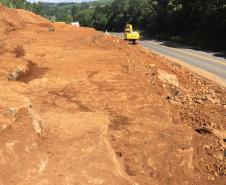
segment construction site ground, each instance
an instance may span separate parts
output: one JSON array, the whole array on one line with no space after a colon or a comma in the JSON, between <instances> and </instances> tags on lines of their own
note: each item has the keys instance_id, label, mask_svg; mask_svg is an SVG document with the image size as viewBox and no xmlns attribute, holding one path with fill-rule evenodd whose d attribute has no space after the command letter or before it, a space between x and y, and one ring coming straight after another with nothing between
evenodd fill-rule
<instances>
[{"instance_id":1,"label":"construction site ground","mask_svg":"<svg viewBox=\"0 0 226 185\"><path fill-rule=\"evenodd\" d=\"M107 35L90 28L76 27L59 23L52 23L39 16L27 11L10 9L0 6L0 185L172 185L226 185L226 89L178 64L145 49L138 45L132 45L116 37Z\"/></svg>"}]
</instances>

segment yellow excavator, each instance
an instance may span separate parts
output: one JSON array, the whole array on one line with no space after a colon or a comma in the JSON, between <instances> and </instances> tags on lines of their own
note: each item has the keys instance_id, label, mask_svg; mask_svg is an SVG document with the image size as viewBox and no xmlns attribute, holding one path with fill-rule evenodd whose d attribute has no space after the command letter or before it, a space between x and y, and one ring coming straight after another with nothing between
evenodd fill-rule
<instances>
[{"instance_id":1,"label":"yellow excavator","mask_svg":"<svg viewBox=\"0 0 226 185\"><path fill-rule=\"evenodd\" d=\"M124 35L124 39L130 41L132 41L133 44L137 44L136 43L140 38L140 34L138 32L134 31L133 32L133 28L131 24L127 24L125 27Z\"/></svg>"}]
</instances>

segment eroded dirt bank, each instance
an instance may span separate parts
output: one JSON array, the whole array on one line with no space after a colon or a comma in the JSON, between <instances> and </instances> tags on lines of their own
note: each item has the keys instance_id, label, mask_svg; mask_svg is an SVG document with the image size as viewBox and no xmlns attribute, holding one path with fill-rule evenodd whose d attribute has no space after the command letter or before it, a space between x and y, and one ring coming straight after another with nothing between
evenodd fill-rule
<instances>
[{"instance_id":1,"label":"eroded dirt bank","mask_svg":"<svg viewBox=\"0 0 226 185\"><path fill-rule=\"evenodd\" d=\"M199 76L179 65L146 50L137 45L133 46L115 37L105 35L92 29L82 28L77 28L67 25L53 24L38 16L22 10L11 10L0 6L0 134L0 185L7 185L48 185L84 185L88 184L119 185L179 185L183 184L196 185L226 185L226 160L224 154L226 147L226 90L218 85Z\"/></svg>"}]
</instances>

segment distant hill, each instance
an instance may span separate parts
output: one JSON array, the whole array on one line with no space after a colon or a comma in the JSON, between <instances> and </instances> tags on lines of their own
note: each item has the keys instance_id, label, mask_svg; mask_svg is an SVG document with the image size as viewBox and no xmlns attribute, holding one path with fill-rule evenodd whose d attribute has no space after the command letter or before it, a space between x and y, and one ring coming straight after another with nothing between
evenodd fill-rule
<instances>
[{"instance_id":1,"label":"distant hill","mask_svg":"<svg viewBox=\"0 0 226 185\"><path fill-rule=\"evenodd\" d=\"M79 16L82 19L87 19L88 17L90 18L91 14L93 14L95 7L100 6L102 7L107 5L111 4L113 0L87 0L86 2L76 3L58 3L42 2L43 9L41 14L47 18L52 19L55 21L65 21L65 20L68 15L74 17L72 18L77 19L74 21L79 21ZM79 22L83 22L83 20L82 20Z\"/></svg>"},{"instance_id":2,"label":"distant hill","mask_svg":"<svg viewBox=\"0 0 226 185\"><path fill-rule=\"evenodd\" d=\"M63 6L64 8L64 6L68 7L72 6L76 5L74 6L80 6L78 5L84 3L90 6L106 5L111 3L114 0L78 0L78 2L73 2L70 0L68 2L64 2L66 1L59 3L55 3L54 1L52 2L44 2L46 1L41 2L44 7L47 8L57 8L55 7L59 8Z\"/></svg>"}]
</instances>

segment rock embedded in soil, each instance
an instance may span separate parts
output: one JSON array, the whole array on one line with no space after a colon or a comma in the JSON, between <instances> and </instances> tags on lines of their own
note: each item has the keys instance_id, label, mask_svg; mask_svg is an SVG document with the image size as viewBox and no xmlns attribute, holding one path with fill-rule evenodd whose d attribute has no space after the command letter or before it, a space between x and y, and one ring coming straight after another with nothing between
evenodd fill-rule
<instances>
[{"instance_id":1,"label":"rock embedded in soil","mask_svg":"<svg viewBox=\"0 0 226 185\"><path fill-rule=\"evenodd\" d=\"M159 75L158 78L162 81L166 83L170 84L174 86L179 87L179 83L176 75L170 74L165 71L161 70L158 70Z\"/></svg>"}]
</instances>

